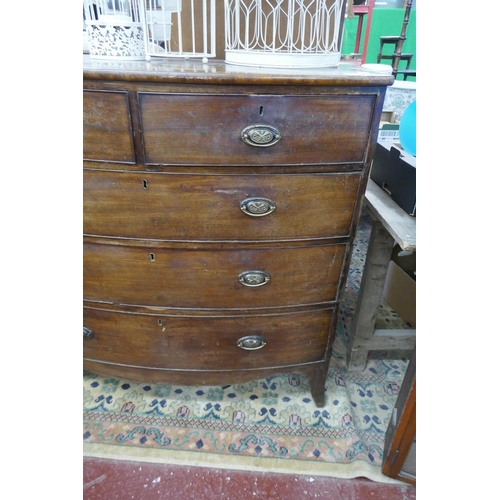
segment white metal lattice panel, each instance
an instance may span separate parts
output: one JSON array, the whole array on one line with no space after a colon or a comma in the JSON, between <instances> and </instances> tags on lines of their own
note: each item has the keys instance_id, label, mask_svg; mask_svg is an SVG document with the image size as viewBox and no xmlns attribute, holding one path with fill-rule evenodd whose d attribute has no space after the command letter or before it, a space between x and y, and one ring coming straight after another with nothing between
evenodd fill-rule
<instances>
[{"instance_id":1,"label":"white metal lattice panel","mask_svg":"<svg viewBox=\"0 0 500 500\"><path fill-rule=\"evenodd\" d=\"M140 0L146 35L146 59L153 57L165 57L202 58L215 57L216 45L216 0Z\"/></svg>"},{"instance_id":2,"label":"white metal lattice panel","mask_svg":"<svg viewBox=\"0 0 500 500\"><path fill-rule=\"evenodd\" d=\"M340 44L343 25L343 16L346 0L225 0L225 36L226 62L242 65L268 67L291 68L329 67L338 65L340 61Z\"/></svg>"}]
</instances>

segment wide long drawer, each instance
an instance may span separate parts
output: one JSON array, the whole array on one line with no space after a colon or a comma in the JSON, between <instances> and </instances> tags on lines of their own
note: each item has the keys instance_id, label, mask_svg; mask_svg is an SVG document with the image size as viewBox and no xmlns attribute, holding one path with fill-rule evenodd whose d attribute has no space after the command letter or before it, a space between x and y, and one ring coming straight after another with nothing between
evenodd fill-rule
<instances>
[{"instance_id":1,"label":"wide long drawer","mask_svg":"<svg viewBox=\"0 0 500 500\"><path fill-rule=\"evenodd\" d=\"M171 249L85 243L84 248L84 299L91 301L103 301L115 304L141 305L180 308L248 308L283 307L294 305L336 301L338 285L346 248L346 244L274 249L238 249L218 250L196 249Z\"/></svg>"},{"instance_id":2,"label":"wide long drawer","mask_svg":"<svg viewBox=\"0 0 500 500\"><path fill-rule=\"evenodd\" d=\"M282 315L218 318L186 318L131 314L84 308L84 325L88 338L84 340L84 358L141 367L204 370L218 370L247 369L283 366L318 361L324 358L332 315L332 311L328 310Z\"/></svg>"},{"instance_id":3,"label":"wide long drawer","mask_svg":"<svg viewBox=\"0 0 500 500\"><path fill-rule=\"evenodd\" d=\"M266 240L323 238L335 236L345 236L349 235L359 184L359 174L318 174L300 175L296 174L252 175L184 175L135 172L116 172L92 170L84 170L84 233L90 235L163 240L261 241Z\"/></svg>"},{"instance_id":4,"label":"wide long drawer","mask_svg":"<svg viewBox=\"0 0 500 500\"><path fill-rule=\"evenodd\" d=\"M139 92L139 98L145 158L145 164L188 165L316 165L337 162L363 162L368 142L376 95L214 95L176 94Z\"/></svg>"}]
</instances>

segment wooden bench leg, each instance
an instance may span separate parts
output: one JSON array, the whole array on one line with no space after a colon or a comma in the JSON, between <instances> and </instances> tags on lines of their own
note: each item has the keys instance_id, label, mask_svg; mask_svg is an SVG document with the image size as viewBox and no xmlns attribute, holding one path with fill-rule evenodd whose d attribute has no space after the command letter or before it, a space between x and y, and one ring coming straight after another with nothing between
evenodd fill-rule
<instances>
[{"instance_id":1,"label":"wooden bench leg","mask_svg":"<svg viewBox=\"0 0 500 500\"><path fill-rule=\"evenodd\" d=\"M364 345L373 335L379 307L382 298L382 294L394 244L394 240L378 220L374 220L371 232L355 313L351 327L348 333L347 360L347 370L361 370L365 368L369 351L368 346Z\"/></svg>"}]
</instances>

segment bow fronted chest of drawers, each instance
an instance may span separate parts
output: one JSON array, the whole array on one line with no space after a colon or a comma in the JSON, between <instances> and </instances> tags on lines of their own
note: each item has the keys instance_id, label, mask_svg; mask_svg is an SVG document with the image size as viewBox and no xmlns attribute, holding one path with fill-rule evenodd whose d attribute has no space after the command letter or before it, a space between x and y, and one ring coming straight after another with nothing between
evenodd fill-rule
<instances>
[{"instance_id":1,"label":"bow fronted chest of drawers","mask_svg":"<svg viewBox=\"0 0 500 500\"><path fill-rule=\"evenodd\" d=\"M237 383L284 373L306 375L315 404L324 406L326 379L336 327L339 298L346 279L354 237L376 139L386 87L394 77L341 68L299 73L283 71L250 71L216 61L99 62L84 56L83 126L84 237L83 292L84 368L101 374L154 383L216 385Z\"/></svg>"}]
</instances>

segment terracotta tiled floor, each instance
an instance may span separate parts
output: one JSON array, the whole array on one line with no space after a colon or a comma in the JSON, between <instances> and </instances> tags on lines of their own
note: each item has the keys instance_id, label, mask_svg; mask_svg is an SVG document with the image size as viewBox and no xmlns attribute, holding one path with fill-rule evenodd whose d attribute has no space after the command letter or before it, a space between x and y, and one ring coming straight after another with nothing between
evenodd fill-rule
<instances>
[{"instance_id":1,"label":"terracotta tiled floor","mask_svg":"<svg viewBox=\"0 0 500 500\"><path fill-rule=\"evenodd\" d=\"M363 478L347 480L315 476L313 470L310 475L300 475L246 472L212 468L186 467L134 462L85 458L83 470L83 500L149 500L153 499L212 500L221 500L225 498L233 500L253 500L272 499L303 500L307 499L350 500L416 500L416 490L412 485L376 483Z\"/></svg>"}]
</instances>

